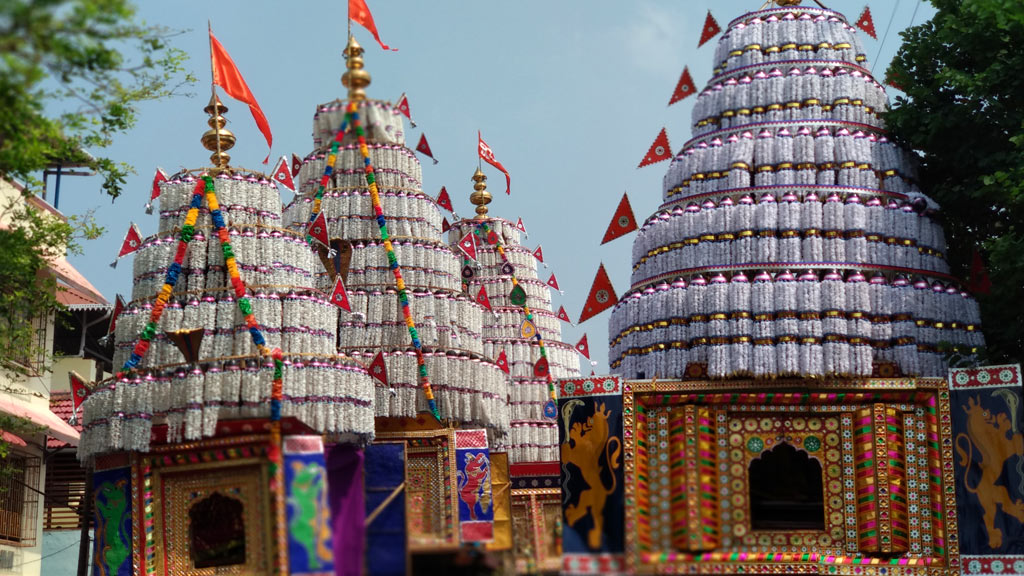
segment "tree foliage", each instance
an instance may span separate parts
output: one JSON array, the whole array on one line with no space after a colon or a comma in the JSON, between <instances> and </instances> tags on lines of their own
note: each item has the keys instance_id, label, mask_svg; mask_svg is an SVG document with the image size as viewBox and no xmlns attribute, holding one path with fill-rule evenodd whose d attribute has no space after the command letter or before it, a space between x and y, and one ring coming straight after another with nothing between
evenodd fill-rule
<instances>
[{"instance_id":1,"label":"tree foliage","mask_svg":"<svg viewBox=\"0 0 1024 576\"><path fill-rule=\"evenodd\" d=\"M993 286L990 294L979 296L987 345L986 362L1018 362L1024 359L1024 289L1024 4L1018 0L930 0L939 11L931 21L903 31L903 44L887 73L907 94L897 97L886 122L898 140L921 156L920 187L941 204L949 248L948 259L955 273L964 278L969 274L973 252L977 249L986 261Z\"/></svg>"}]
</instances>

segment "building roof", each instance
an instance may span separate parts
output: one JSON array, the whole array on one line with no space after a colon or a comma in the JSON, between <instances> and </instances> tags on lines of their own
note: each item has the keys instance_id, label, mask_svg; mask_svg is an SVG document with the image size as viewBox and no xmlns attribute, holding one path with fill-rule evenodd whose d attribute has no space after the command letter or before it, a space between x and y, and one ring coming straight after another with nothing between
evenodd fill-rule
<instances>
[{"instance_id":1,"label":"building roof","mask_svg":"<svg viewBox=\"0 0 1024 576\"><path fill-rule=\"evenodd\" d=\"M49 267L54 273L65 288L73 289L77 292L75 304L110 307L110 305L99 291L78 271L69 263L65 257L58 257L51 260ZM62 298L58 291L58 300L68 305Z\"/></svg>"},{"instance_id":2,"label":"building roof","mask_svg":"<svg viewBox=\"0 0 1024 576\"><path fill-rule=\"evenodd\" d=\"M50 411L63 421L67 422L71 419L73 412L72 396L70 391L60 391L51 393L50 400ZM62 448L71 446L70 444L51 436L47 436L47 449L53 449ZM78 432L81 433L82 429L81 425L77 423L69 425Z\"/></svg>"}]
</instances>

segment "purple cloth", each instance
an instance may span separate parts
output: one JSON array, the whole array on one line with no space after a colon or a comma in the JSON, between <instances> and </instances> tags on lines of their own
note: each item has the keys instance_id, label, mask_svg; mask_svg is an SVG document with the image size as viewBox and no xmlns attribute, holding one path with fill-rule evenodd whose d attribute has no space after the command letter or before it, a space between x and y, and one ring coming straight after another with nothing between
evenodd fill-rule
<instances>
[{"instance_id":1,"label":"purple cloth","mask_svg":"<svg viewBox=\"0 0 1024 576\"><path fill-rule=\"evenodd\" d=\"M358 576L362 575L365 511L363 480L363 470L364 456L362 450L352 445L338 444L330 447L327 453L328 487L328 494L333 530L333 547L335 572L336 576Z\"/></svg>"}]
</instances>

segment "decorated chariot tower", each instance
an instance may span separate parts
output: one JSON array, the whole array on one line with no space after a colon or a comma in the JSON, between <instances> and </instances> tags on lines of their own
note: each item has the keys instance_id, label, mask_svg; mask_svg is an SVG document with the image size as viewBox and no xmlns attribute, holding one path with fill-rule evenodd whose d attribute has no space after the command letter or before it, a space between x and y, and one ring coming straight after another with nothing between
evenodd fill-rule
<instances>
[{"instance_id":1,"label":"decorated chariot tower","mask_svg":"<svg viewBox=\"0 0 1024 576\"><path fill-rule=\"evenodd\" d=\"M663 203L645 222L634 242L631 287L620 299L610 318L611 371L628 379L623 386L626 493L626 563L639 572L893 574L946 574L959 556L954 501L946 350L969 352L982 344L977 304L947 268L940 208L918 188L912 158L888 138L882 116L888 102L884 87L871 76L856 32L842 14L820 7L780 1L730 22L715 51L713 76L698 96L693 111L693 136L674 158L664 178Z\"/></svg>"},{"instance_id":2,"label":"decorated chariot tower","mask_svg":"<svg viewBox=\"0 0 1024 576\"><path fill-rule=\"evenodd\" d=\"M339 308L317 286L319 262L303 235L285 226L278 189L266 175L228 164L235 137L225 126L225 107L214 94L205 110L212 116L201 143L212 152L210 167L181 171L159 185L159 231L144 240L135 255L131 301L117 319L114 337L116 377L97 383L84 403L79 457L93 467L96 520L94 569L101 574L325 573L334 571L323 437L342 445L362 446L374 436L374 386L364 365L350 356L337 353Z\"/></svg>"}]
</instances>

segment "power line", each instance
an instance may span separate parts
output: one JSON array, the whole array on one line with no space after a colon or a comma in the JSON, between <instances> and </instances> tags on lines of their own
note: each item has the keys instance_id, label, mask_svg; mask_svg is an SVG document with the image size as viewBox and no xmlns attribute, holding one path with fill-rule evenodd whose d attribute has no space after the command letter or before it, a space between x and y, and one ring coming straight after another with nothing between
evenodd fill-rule
<instances>
[{"instance_id":1,"label":"power line","mask_svg":"<svg viewBox=\"0 0 1024 576\"><path fill-rule=\"evenodd\" d=\"M872 63L870 71L873 75L874 66L879 60L883 48L890 31L897 12L900 0L896 0L894 3L894 7L882 39L879 46L876 56Z\"/></svg>"}]
</instances>

